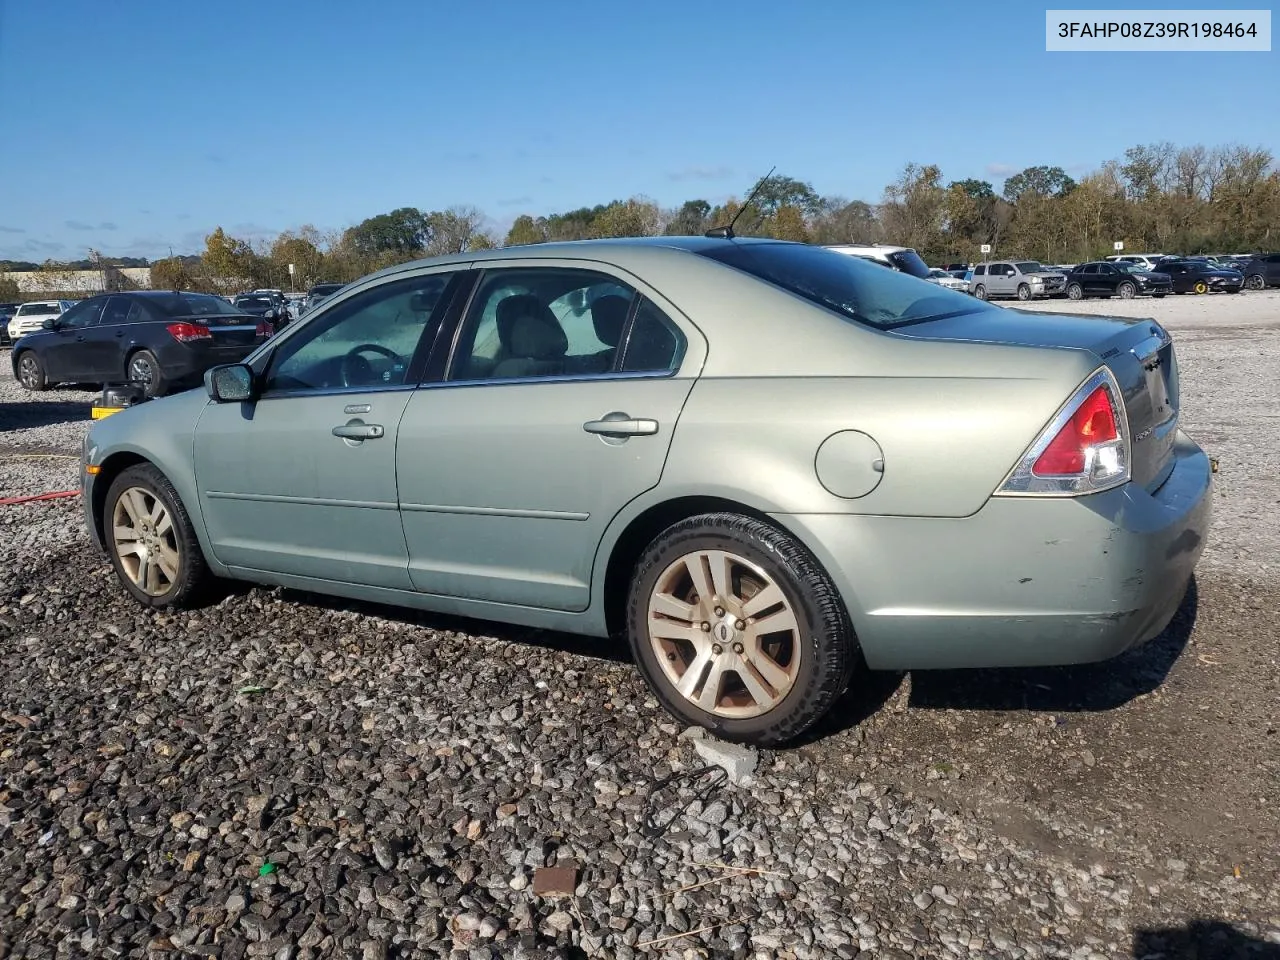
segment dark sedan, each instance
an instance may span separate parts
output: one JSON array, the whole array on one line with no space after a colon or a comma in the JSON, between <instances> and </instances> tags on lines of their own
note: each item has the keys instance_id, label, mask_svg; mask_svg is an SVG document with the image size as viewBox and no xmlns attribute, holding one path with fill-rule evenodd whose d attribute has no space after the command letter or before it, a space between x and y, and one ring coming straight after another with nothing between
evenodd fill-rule
<instances>
[{"instance_id":1,"label":"dark sedan","mask_svg":"<svg viewBox=\"0 0 1280 960\"><path fill-rule=\"evenodd\" d=\"M1069 299L1078 300L1090 297L1107 297L1118 296L1125 299L1130 299L1142 294L1149 294L1157 299L1166 296L1171 290L1171 278L1165 273L1145 270L1140 264L1097 261L1081 264L1071 269L1067 275L1066 293Z\"/></svg>"},{"instance_id":2,"label":"dark sedan","mask_svg":"<svg viewBox=\"0 0 1280 960\"><path fill-rule=\"evenodd\" d=\"M27 390L39 391L59 382L107 383L127 381L141 384L150 398L199 382L205 370L219 364L238 362L275 332L267 320L245 314L219 297L197 293L149 291L96 296L80 302L62 315L45 321L44 329L21 338L15 343L11 359L14 375Z\"/></svg>"},{"instance_id":3,"label":"dark sedan","mask_svg":"<svg viewBox=\"0 0 1280 960\"><path fill-rule=\"evenodd\" d=\"M262 318L282 326L281 320L287 321L289 315L282 300L278 300L270 294L262 293L253 293L236 296L233 301L233 307L238 311L244 314Z\"/></svg>"},{"instance_id":4,"label":"dark sedan","mask_svg":"<svg viewBox=\"0 0 1280 960\"><path fill-rule=\"evenodd\" d=\"M1244 276L1240 271L1220 268L1205 260L1193 259L1178 259L1166 258L1157 262L1156 266L1159 272L1170 276L1173 292L1202 294L1210 292L1237 293L1243 288Z\"/></svg>"}]
</instances>

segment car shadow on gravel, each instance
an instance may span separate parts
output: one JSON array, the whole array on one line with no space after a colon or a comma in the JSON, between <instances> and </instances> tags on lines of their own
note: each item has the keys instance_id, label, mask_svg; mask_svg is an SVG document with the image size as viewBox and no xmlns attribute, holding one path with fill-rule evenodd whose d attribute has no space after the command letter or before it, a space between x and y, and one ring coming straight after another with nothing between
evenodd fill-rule
<instances>
[{"instance_id":1,"label":"car shadow on gravel","mask_svg":"<svg viewBox=\"0 0 1280 960\"><path fill-rule=\"evenodd\" d=\"M928 671L913 671L908 705L915 708L990 711L1096 712L1112 710L1161 686L1189 640L1196 621L1199 593L1194 576L1170 625L1156 638L1115 658L1097 663L1066 667Z\"/></svg>"},{"instance_id":2,"label":"car shadow on gravel","mask_svg":"<svg viewBox=\"0 0 1280 960\"><path fill-rule=\"evenodd\" d=\"M1139 960L1161 958L1165 960L1280 960L1280 945L1255 938L1222 921L1200 919L1193 921L1183 928L1140 930L1135 932L1133 942L1133 957Z\"/></svg>"},{"instance_id":3,"label":"car shadow on gravel","mask_svg":"<svg viewBox=\"0 0 1280 960\"><path fill-rule=\"evenodd\" d=\"M38 428L62 423L87 421L91 419L92 398L80 400L70 400L36 401L24 403L0 402L0 431L18 429Z\"/></svg>"},{"instance_id":4,"label":"car shadow on gravel","mask_svg":"<svg viewBox=\"0 0 1280 960\"><path fill-rule=\"evenodd\" d=\"M378 604L282 588L282 598L314 607L353 612L435 631L464 633L472 636L493 638L505 642L534 645L550 650L618 663L631 663L632 659L625 641L596 638L450 615L419 611L409 608ZM219 595L242 593L255 588L253 584L227 583ZM216 603L220 596L212 596L209 601Z\"/></svg>"}]
</instances>

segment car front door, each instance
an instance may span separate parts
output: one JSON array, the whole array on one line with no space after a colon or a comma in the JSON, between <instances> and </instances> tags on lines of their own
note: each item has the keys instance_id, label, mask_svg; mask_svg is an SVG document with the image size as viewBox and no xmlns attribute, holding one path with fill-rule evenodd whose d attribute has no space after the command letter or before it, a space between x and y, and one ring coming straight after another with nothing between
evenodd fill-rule
<instances>
[{"instance_id":1,"label":"car front door","mask_svg":"<svg viewBox=\"0 0 1280 960\"><path fill-rule=\"evenodd\" d=\"M318 313L253 364L261 387L255 403L209 403L198 421L195 439L196 478L206 527L214 557L234 568L390 588L411 589L398 504L395 456L399 421L425 366L437 332L463 274L456 268L394 277L357 290Z\"/></svg>"},{"instance_id":2,"label":"car front door","mask_svg":"<svg viewBox=\"0 0 1280 960\"><path fill-rule=\"evenodd\" d=\"M1098 264L1098 273L1095 279L1097 294L1103 296L1111 296L1115 294L1120 278L1120 268L1112 263Z\"/></svg>"},{"instance_id":3,"label":"car front door","mask_svg":"<svg viewBox=\"0 0 1280 960\"><path fill-rule=\"evenodd\" d=\"M1011 282L1013 271L1011 265L1004 263L997 263L990 266L988 270L989 280L989 290L992 296L1004 297L1012 295L1015 291Z\"/></svg>"},{"instance_id":4,"label":"car front door","mask_svg":"<svg viewBox=\"0 0 1280 960\"><path fill-rule=\"evenodd\" d=\"M59 316L52 318L57 325L54 331L43 335L39 351L49 380L74 381L90 379L92 347L88 340L90 332L97 325L107 297L95 297L80 302Z\"/></svg>"},{"instance_id":5,"label":"car front door","mask_svg":"<svg viewBox=\"0 0 1280 960\"><path fill-rule=\"evenodd\" d=\"M98 322L83 331L83 355L87 365L83 376L93 382L103 383L124 380L125 372L122 348L131 314L135 320L141 311L136 302L121 296L112 296L107 300Z\"/></svg>"},{"instance_id":6,"label":"car front door","mask_svg":"<svg viewBox=\"0 0 1280 960\"><path fill-rule=\"evenodd\" d=\"M416 390L402 421L397 456L402 514L414 588L425 593L499 603L575 611L588 608L594 555L605 529L625 504L658 483L679 413L706 354L705 340L672 306L635 279L569 262L513 265L485 272L459 332L450 365L440 381Z\"/></svg>"}]
</instances>

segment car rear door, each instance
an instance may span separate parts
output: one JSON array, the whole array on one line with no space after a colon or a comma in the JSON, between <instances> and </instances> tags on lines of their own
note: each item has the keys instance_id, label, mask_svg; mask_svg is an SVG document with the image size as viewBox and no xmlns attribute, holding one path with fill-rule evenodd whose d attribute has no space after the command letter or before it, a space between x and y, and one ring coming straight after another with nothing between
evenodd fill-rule
<instances>
[{"instance_id":1,"label":"car rear door","mask_svg":"<svg viewBox=\"0 0 1280 960\"><path fill-rule=\"evenodd\" d=\"M254 361L263 388L255 403L209 403L198 421L195 436L195 465L200 504L214 557L252 579L253 571L379 587L409 589L408 557L399 514L395 456L399 424L462 274L456 266L393 276L325 306L308 324L282 336L275 349Z\"/></svg>"},{"instance_id":2,"label":"car rear door","mask_svg":"<svg viewBox=\"0 0 1280 960\"><path fill-rule=\"evenodd\" d=\"M98 322L83 330L83 354L87 366L83 376L94 383L105 383L122 380L126 376L123 349L130 323L140 318L141 311L136 302L121 296L112 296L107 299Z\"/></svg>"},{"instance_id":3,"label":"car rear door","mask_svg":"<svg viewBox=\"0 0 1280 960\"><path fill-rule=\"evenodd\" d=\"M497 603L576 611L588 608L594 555L606 527L628 502L658 483L680 411L706 354L705 341L694 327L654 291L622 271L571 261L513 261L484 274L458 335L450 365L438 381L415 391L401 425L397 455L402 517L413 586L426 593Z\"/></svg>"}]
</instances>

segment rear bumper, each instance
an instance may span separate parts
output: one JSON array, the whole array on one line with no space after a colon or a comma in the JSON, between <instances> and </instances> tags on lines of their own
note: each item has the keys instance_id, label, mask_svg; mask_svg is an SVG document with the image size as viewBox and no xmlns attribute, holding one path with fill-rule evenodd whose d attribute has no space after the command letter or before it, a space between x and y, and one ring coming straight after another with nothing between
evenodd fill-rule
<instances>
[{"instance_id":1,"label":"rear bumper","mask_svg":"<svg viewBox=\"0 0 1280 960\"><path fill-rule=\"evenodd\" d=\"M1182 433L1174 447L1175 465L1166 482L1153 494L1134 484L1083 498L992 498L977 514L961 519L779 514L777 521L801 537L821 560L845 598L869 667L887 669L1038 666L1083 663L1107 659L1159 634L1177 611L1205 542L1211 514L1211 468L1206 454Z\"/></svg>"},{"instance_id":2,"label":"rear bumper","mask_svg":"<svg viewBox=\"0 0 1280 960\"><path fill-rule=\"evenodd\" d=\"M164 347L157 355L164 378L174 382L195 383L201 379L205 371L214 366L240 362L261 344L261 339L249 344L229 346L213 346L206 343L194 343L186 344L175 342Z\"/></svg>"}]
</instances>

